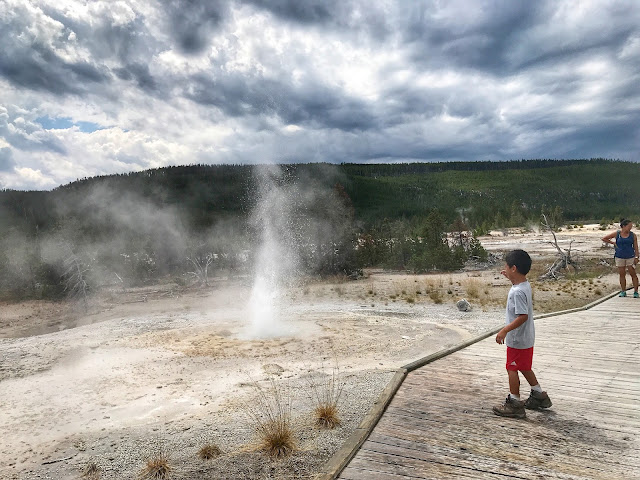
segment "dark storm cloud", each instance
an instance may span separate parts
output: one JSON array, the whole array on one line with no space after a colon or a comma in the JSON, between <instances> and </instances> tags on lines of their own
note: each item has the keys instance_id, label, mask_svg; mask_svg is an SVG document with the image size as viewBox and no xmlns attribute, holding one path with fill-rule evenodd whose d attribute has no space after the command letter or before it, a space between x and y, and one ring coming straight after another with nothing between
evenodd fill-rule
<instances>
[{"instance_id":1,"label":"dark storm cloud","mask_svg":"<svg viewBox=\"0 0 640 480\"><path fill-rule=\"evenodd\" d=\"M517 64L513 65L512 70L518 69L523 70L541 65L550 64L548 65L561 64L567 62L572 63L579 59L583 59L588 56L599 53L604 55L609 54L614 55L624 44L633 33L634 29L630 27L626 27L618 31L612 32L608 35L596 38L590 38L582 40L578 43L565 45L558 48L549 48L544 51L540 52L533 50L521 59Z\"/></svg>"},{"instance_id":2,"label":"dark storm cloud","mask_svg":"<svg viewBox=\"0 0 640 480\"><path fill-rule=\"evenodd\" d=\"M544 19L544 2L514 2L498 0L473 3L469 7L478 10L476 18L463 21L459 15L464 12L453 12L445 17L432 15L436 9L434 2L416 2L407 9L407 22L403 36L406 43L413 46L414 51L412 61L433 66L456 65L462 68L486 70L500 72L510 68L507 54L519 36L529 28Z\"/></svg>"},{"instance_id":3,"label":"dark storm cloud","mask_svg":"<svg viewBox=\"0 0 640 480\"><path fill-rule=\"evenodd\" d=\"M376 43L383 41L392 32L384 9L372 2L360 2L352 0L308 0L304 1L294 0L239 0L244 4L249 5L260 11L266 11L285 23L297 24L306 27L315 27L327 29L327 33L331 31L337 31L347 35L363 33Z\"/></svg>"},{"instance_id":4,"label":"dark storm cloud","mask_svg":"<svg viewBox=\"0 0 640 480\"><path fill-rule=\"evenodd\" d=\"M335 15L342 11L347 2L338 0L310 0L306 1L292 0L245 0L245 3L250 4L269 11L275 15L281 18L301 23L325 23L333 19Z\"/></svg>"},{"instance_id":5,"label":"dark storm cloud","mask_svg":"<svg viewBox=\"0 0 640 480\"><path fill-rule=\"evenodd\" d=\"M157 89L157 85L156 81L150 73L147 64L133 63L121 68L114 69L114 73L122 80L134 80L141 89L149 91L153 91Z\"/></svg>"},{"instance_id":6,"label":"dark storm cloud","mask_svg":"<svg viewBox=\"0 0 640 480\"><path fill-rule=\"evenodd\" d=\"M15 163L12 156L12 150L8 147L0 148L0 171L4 171L4 172L13 170Z\"/></svg>"},{"instance_id":7,"label":"dark storm cloud","mask_svg":"<svg viewBox=\"0 0 640 480\"><path fill-rule=\"evenodd\" d=\"M208 76L197 74L190 79L190 84L185 93L188 98L200 104L216 106L227 115L235 117L259 115L277 115L284 124L298 124L326 128L335 128L348 131L375 128L377 120L364 102L322 85L308 84L298 87L259 77L251 77L239 75L220 75L215 80Z\"/></svg>"},{"instance_id":8,"label":"dark storm cloud","mask_svg":"<svg viewBox=\"0 0 640 480\"><path fill-rule=\"evenodd\" d=\"M22 12L18 11L13 14L0 17L0 28L3 32L2 36L3 44L0 50L0 75L16 86L29 89L47 91L57 95L72 93L78 93L90 90L97 84L109 83L110 76L104 67L97 66L85 61L66 61L61 58L46 41L30 34L31 20L27 11Z\"/></svg>"},{"instance_id":9,"label":"dark storm cloud","mask_svg":"<svg viewBox=\"0 0 640 480\"><path fill-rule=\"evenodd\" d=\"M162 48L160 43L151 36L143 17L138 15L130 21L123 23L115 23L110 19L103 16L97 15L88 22L86 18L81 20L69 16L62 12L50 7L42 9L48 17L62 24L66 32L75 34L77 43L90 50L93 58L101 62L110 59L117 59L123 64L147 61L154 54Z\"/></svg>"},{"instance_id":10,"label":"dark storm cloud","mask_svg":"<svg viewBox=\"0 0 640 480\"><path fill-rule=\"evenodd\" d=\"M595 121L590 125L584 125L565 135L539 147L537 151L540 157L544 152L554 151L557 156L563 158L584 158L603 157L607 158L631 154L633 149L637 153L637 145L640 138L637 126L640 119L640 115L636 115L633 121L624 120L601 122ZM623 146L627 146L629 150L625 151Z\"/></svg>"},{"instance_id":11,"label":"dark storm cloud","mask_svg":"<svg viewBox=\"0 0 640 480\"><path fill-rule=\"evenodd\" d=\"M93 19L72 18L53 8L47 7L41 10L45 17L60 24L62 28L47 36L38 35L32 36L27 33L35 21L29 10L17 11L15 15L0 18L0 27L3 31L3 47L0 51L0 75L17 87L48 92L59 95L107 94L114 77L131 80L141 89L153 92L159 88L159 82L151 75L148 65L149 59L162 49L162 45L150 35L142 17L136 16L133 20L119 24L109 18L97 16ZM54 49L74 48L78 44L90 52L90 59L79 61L65 61ZM122 64L111 71L107 66L108 63Z\"/></svg>"},{"instance_id":12,"label":"dark storm cloud","mask_svg":"<svg viewBox=\"0 0 640 480\"><path fill-rule=\"evenodd\" d=\"M92 84L98 84L107 83L110 78L109 74L102 69L85 62L77 62L69 63L64 61L52 51L43 46L35 45L28 49L12 49L8 44L0 50L0 75L16 86L29 89L47 91L57 95L72 93L78 93L89 90Z\"/></svg>"},{"instance_id":13,"label":"dark storm cloud","mask_svg":"<svg viewBox=\"0 0 640 480\"><path fill-rule=\"evenodd\" d=\"M181 50L186 53L199 53L206 47L219 26L223 23L228 14L229 4L224 0L160 0L171 32L176 39Z\"/></svg>"},{"instance_id":14,"label":"dark storm cloud","mask_svg":"<svg viewBox=\"0 0 640 480\"><path fill-rule=\"evenodd\" d=\"M542 64L553 64L574 60L581 55L602 50L614 54L638 28L629 12L635 7L619 5L603 9L602 18L587 18L584 24L576 25L568 24L565 31L551 31L553 24L563 5L557 2L546 1L530 2L513 2L502 0L486 0L482 2L472 2L468 6L476 12L475 18L460 17L464 10L451 9L442 15L433 15L436 10L433 2L417 2L407 9L405 20L401 20L399 24L405 42L413 48L412 62L433 67L454 67L471 70L483 71L498 75L512 74Z\"/></svg>"}]
</instances>

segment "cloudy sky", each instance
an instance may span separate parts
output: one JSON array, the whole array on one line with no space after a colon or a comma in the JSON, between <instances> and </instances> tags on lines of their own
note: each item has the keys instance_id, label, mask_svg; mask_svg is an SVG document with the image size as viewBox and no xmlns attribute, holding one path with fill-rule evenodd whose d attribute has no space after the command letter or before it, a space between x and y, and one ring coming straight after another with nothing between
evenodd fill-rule
<instances>
[{"instance_id":1,"label":"cloudy sky","mask_svg":"<svg viewBox=\"0 0 640 480\"><path fill-rule=\"evenodd\" d=\"M388 162L603 157L637 161L640 147L640 4L634 1L407 0L403 1L341 0L0 0L0 188L50 189L81 177L192 163Z\"/></svg>"}]
</instances>

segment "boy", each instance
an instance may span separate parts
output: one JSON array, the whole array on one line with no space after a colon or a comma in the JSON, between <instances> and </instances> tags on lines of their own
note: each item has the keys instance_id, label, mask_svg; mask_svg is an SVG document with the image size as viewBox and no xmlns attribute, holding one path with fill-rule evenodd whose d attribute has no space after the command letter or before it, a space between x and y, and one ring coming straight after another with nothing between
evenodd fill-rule
<instances>
[{"instance_id":1,"label":"boy","mask_svg":"<svg viewBox=\"0 0 640 480\"><path fill-rule=\"evenodd\" d=\"M506 324L496 336L496 342L500 344L507 343L507 358L506 367L508 374L510 392L503 404L492 408L496 415L515 418L522 418L526 417L525 408L534 409L549 408L552 404L547 393L543 392L534 373L531 369L535 334L533 315L532 296L531 286L526 277L530 269L532 261L528 253L523 250L513 250L507 254L505 258L506 267L501 273L513 283L507 298L506 315ZM520 389L519 370L531 386L531 393L526 402L520 400Z\"/></svg>"}]
</instances>

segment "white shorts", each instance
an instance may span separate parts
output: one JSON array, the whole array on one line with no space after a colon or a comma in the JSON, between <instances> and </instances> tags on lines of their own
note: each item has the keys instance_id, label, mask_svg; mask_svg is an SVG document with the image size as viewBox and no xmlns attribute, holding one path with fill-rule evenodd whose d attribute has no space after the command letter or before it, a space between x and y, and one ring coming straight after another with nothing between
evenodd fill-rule
<instances>
[{"instance_id":1,"label":"white shorts","mask_svg":"<svg viewBox=\"0 0 640 480\"><path fill-rule=\"evenodd\" d=\"M621 258L615 257L615 263L617 267L621 267L634 266L634 258Z\"/></svg>"}]
</instances>

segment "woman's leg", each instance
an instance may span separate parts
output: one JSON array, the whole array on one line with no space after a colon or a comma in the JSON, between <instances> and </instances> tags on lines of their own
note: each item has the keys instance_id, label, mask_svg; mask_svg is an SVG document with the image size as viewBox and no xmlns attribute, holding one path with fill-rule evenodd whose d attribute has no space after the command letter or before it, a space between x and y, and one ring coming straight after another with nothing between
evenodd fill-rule
<instances>
[{"instance_id":1,"label":"woman's leg","mask_svg":"<svg viewBox=\"0 0 640 480\"><path fill-rule=\"evenodd\" d=\"M624 292L626 289L626 272L625 274L626 267L618 267L619 274L619 278L621 289Z\"/></svg>"},{"instance_id":2,"label":"woman's leg","mask_svg":"<svg viewBox=\"0 0 640 480\"><path fill-rule=\"evenodd\" d=\"M628 266L627 268L631 277L633 284L634 288L634 292L638 292L638 277L636 273L635 268L634 266Z\"/></svg>"}]
</instances>

